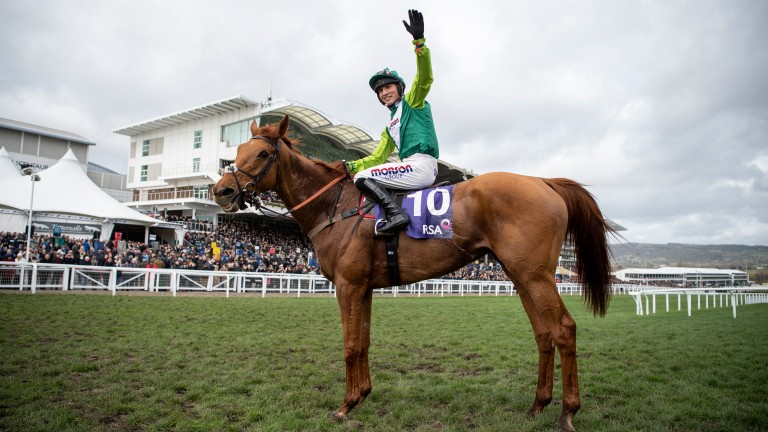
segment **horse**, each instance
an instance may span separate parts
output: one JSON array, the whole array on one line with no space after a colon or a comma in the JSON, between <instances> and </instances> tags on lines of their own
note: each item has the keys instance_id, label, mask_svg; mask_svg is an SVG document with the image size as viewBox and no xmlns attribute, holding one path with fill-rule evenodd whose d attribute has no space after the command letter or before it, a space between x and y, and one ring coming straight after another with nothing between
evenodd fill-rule
<instances>
[{"instance_id":1,"label":"horse","mask_svg":"<svg viewBox=\"0 0 768 432\"><path fill-rule=\"evenodd\" d=\"M561 355L562 411L556 424L561 431L575 431L572 421L580 406L576 353L576 324L558 293L555 277L559 254L566 237L574 244L577 272L583 280L585 303L595 316L604 316L610 300L610 270L607 234L615 232L606 222L593 196L579 183L565 178L541 178L499 172L480 175L455 185L453 199L453 237L449 239L413 239L399 231L398 261L401 285L441 276L487 254L493 254L515 287L531 324L538 349L538 380L533 403L526 414L537 416L552 401L555 346ZM342 161L331 163L308 159L296 148L297 141L287 135L290 118L286 115L279 123L259 127L254 120L250 127L251 138L237 148L236 159L213 188L215 201L226 212L235 212L258 203L258 193L275 191L302 230L311 238L323 275L335 284L343 330L346 391L342 405L331 413L331 420L348 421L351 410L362 403L372 390L369 365L370 327L373 290L394 285L387 267L385 242L373 236L375 220L360 217L341 217L342 209L358 209L361 197Z\"/></svg>"}]
</instances>

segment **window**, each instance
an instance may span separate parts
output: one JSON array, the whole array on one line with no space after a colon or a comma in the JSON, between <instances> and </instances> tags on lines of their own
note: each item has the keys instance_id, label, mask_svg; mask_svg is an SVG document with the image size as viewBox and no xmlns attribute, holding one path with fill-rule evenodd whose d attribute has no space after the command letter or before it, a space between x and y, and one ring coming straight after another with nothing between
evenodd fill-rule
<instances>
[{"instance_id":1,"label":"window","mask_svg":"<svg viewBox=\"0 0 768 432\"><path fill-rule=\"evenodd\" d=\"M257 124L261 126L265 124L261 116L257 116L228 125L221 126L221 141L225 143L227 147L235 147L247 141L251 136L250 126L253 121L256 120ZM276 117L278 123L281 119L281 117ZM274 117L270 117L271 121Z\"/></svg>"},{"instance_id":2,"label":"window","mask_svg":"<svg viewBox=\"0 0 768 432\"><path fill-rule=\"evenodd\" d=\"M200 171L200 158L194 158L193 161L192 165L192 170L195 174L196 173Z\"/></svg>"},{"instance_id":3,"label":"window","mask_svg":"<svg viewBox=\"0 0 768 432\"><path fill-rule=\"evenodd\" d=\"M193 190L193 194L194 198L204 199L208 199L209 189L208 190L208 185L204 185L200 186L195 186Z\"/></svg>"},{"instance_id":4,"label":"window","mask_svg":"<svg viewBox=\"0 0 768 432\"><path fill-rule=\"evenodd\" d=\"M193 147L194 149L198 149L201 148L202 140L202 130L198 130L194 132L194 136Z\"/></svg>"},{"instance_id":5,"label":"window","mask_svg":"<svg viewBox=\"0 0 768 432\"><path fill-rule=\"evenodd\" d=\"M147 181L148 171L148 165L142 165L140 168L140 181Z\"/></svg>"},{"instance_id":6,"label":"window","mask_svg":"<svg viewBox=\"0 0 768 432\"><path fill-rule=\"evenodd\" d=\"M191 186L186 186L182 187L177 187L176 190L176 198L191 198L193 195L193 187Z\"/></svg>"},{"instance_id":7,"label":"window","mask_svg":"<svg viewBox=\"0 0 768 432\"><path fill-rule=\"evenodd\" d=\"M143 140L142 147L142 156L147 156L149 155L150 147L150 140Z\"/></svg>"},{"instance_id":8,"label":"window","mask_svg":"<svg viewBox=\"0 0 768 432\"><path fill-rule=\"evenodd\" d=\"M240 122L224 126L222 126L222 135L221 140L225 142L227 147L235 147L248 140L250 130L249 126L252 119L248 119Z\"/></svg>"},{"instance_id":9,"label":"window","mask_svg":"<svg viewBox=\"0 0 768 432\"><path fill-rule=\"evenodd\" d=\"M147 200L155 200L174 199L174 192L172 188L165 188L163 189L152 189L147 192Z\"/></svg>"}]
</instances>

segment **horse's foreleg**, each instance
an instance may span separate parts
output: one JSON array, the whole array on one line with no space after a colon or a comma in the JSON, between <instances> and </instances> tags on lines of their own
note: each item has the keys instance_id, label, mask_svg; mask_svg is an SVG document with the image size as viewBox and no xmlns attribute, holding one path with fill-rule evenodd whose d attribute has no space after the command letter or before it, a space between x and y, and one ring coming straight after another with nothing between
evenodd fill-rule
<instances>
[{"instance_id":1,"label":"horse's foreleg","mask_svg":"<svg viewBox=\"0 0 768 432\"><path fill-rule=\"evenodd\" d=\"M363 317L361 333L360 373L359 379L361 399L360 404L369 395L372 390L372 384L370 376L369 361L370 333L372 309L372 301L373 291L369 290L364 297L362 305L363 309L362 317Z\"/></svg>"},{"instance_id":2,"label":"horse's foreleg","mask_svg":"<svg viewBox=\"0 0 768 432\"><path fill-rule=\"evenodd\" d=\"M344 402L340 408L331 414L332 419L339 421L346 420L349 413L353 408L362 402L371 389L370 378L367 363L369 342L370 310L371 294L362 294L354 293L350 294L344 290L338 290L337 293L342 321L344 344L344 356L346 371L346 390Z\"/></svg>"}]
</instances>

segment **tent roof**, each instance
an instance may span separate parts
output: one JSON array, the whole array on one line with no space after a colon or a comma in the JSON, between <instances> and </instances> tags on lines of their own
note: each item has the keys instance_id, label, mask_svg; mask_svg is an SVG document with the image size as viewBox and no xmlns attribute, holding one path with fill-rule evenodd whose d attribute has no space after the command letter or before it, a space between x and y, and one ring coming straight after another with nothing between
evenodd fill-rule
<instances>
[{"instance_id":1,"label":"tent roof","mask_svg":"<svg viewBox=\"0 0 768 432\"><path fill-rule=\"evenodd\" d=\"M3 146L0 150L0 181L8 179L17 178L22 176L15 164L11 159L8 153Z\"/></svg>"},{"instance_id":2,"label":"tent roof","mask_svg":"<svg viewBox=\"0 0 768 432\"><path fill-rule=\"evenodd\" d=\"M107 218L118 223L128 223L144 225L151 225L161 222L132 209L117 201L91 181L70 149L55 165L36 174L41 179L35 183L33 211L82 215L101 218ZM21 176L0 181L0 205L21 210L29 210L32 182L29 176Z\"/></svg>"}]
</instances>

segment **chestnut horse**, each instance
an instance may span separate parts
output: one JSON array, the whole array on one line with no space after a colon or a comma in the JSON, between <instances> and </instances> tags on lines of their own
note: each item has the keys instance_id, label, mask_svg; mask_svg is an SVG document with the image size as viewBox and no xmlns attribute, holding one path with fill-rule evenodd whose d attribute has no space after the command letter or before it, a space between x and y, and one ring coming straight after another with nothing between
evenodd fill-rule
<instances>
[{"instance_id":1,"label":"chestnut horse","mask_svg":"<svg viewBox=\"0 0 768 432\"><path fill-rule=\"evenodd\" d=\"M562 412L557 424L561 430L573 431L572 419L580 407L576 357L576 325L559 296L555 281L556 268L564 239L569 238L575 246L577 270L583 281L586 304L595 315L604 315L610 298L610 272L606 234L613 231L606 223L593 197L579 183L566 179L547 179L504 173L488 173L455 185L453 203L453 239L415 240L399 232L399 264L401 283L408 284L445 274L491 252L515 286L532 326L539 353L538 380L534 401L527 414L535 416L552 401L555 346L560 352L563 391ZM352 409L363 402L372 389L369 368L370 325L373 289L392 286L386 263L385 241L373 238L374 220L356 217L340 218L340 214L359 205L360 194L345 171L343 162L329 164L302 156L287 133L289 121L286 115L278 125L257 126L255 122L251 125L252 138L238 147L236 160L214 187L215 201L227 212L235 212L257 201L256 194L271 190L277 193L303 231L310 236L324 276L335 284L343 328L346 392L343 403L331 416L335 421L345 420Z\"/></svg>"}]
</instances>

